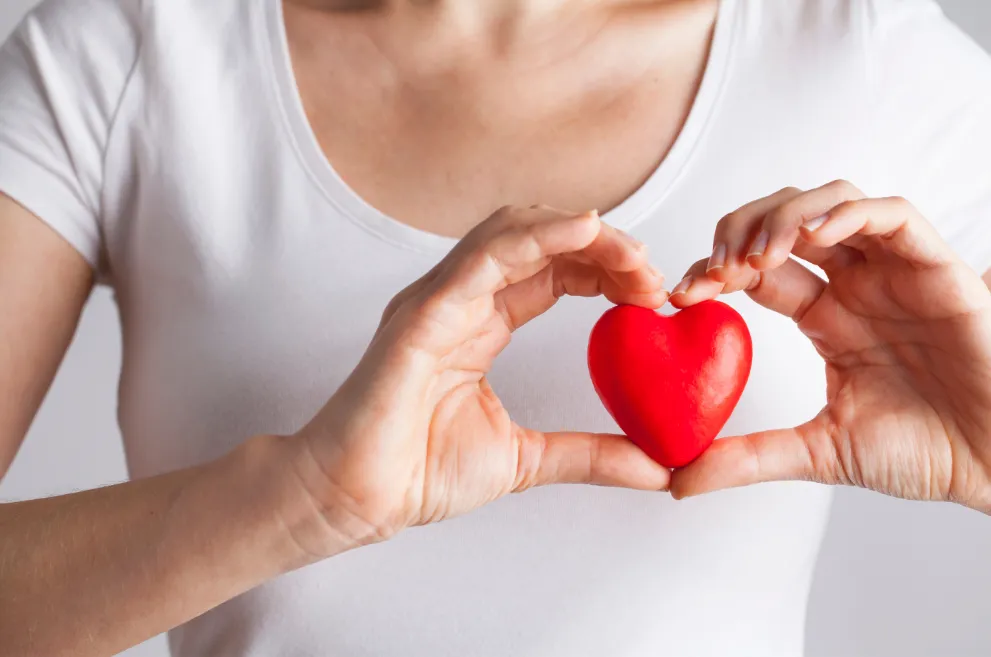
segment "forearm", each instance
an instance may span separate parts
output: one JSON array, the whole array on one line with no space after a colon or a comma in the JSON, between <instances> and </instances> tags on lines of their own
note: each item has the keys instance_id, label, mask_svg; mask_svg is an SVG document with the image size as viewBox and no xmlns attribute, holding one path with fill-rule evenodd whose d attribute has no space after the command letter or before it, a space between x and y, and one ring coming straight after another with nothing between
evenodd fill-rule
<instances>
[{"instance_id":1,"label":"forearm","mask_svg":"<svg viewBox=\"0 0 991 657\"><path fill-rule=\"evenodd\" d=\"M0 505L0 641L4 654L84 657L112 654L178 625L275 576L315 560L313 555L301 546L323 530L292 467L285 439L255 438L223 458L200 467L110 487L46 499ZM322 557L347 548L346 544L335 547L319 536Z\"/></svg>"}]
</instances>

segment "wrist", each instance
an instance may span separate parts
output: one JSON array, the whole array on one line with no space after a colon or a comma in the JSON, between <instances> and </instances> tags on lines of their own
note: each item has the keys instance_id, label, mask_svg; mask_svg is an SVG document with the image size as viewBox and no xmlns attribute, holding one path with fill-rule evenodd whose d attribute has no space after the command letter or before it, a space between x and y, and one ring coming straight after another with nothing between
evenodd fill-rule
<instances>
[{"instance_id":1,"label":"wrist","mask_svg":"<svg viewBox=\"0 0 991 657\"><path fill-rule=\"evenodd\" d=\"M257 502L283 540L281 567L286 572L361 546L381 541L385 538L375 524L365 520L361 506L357 501L345 496L323 471L310 451L306 439L300 436L259 435L248 440L231 453L231 458L239 462L238 468L245 472L259 498Z\"/></svg>"},{"instance_id":2,"label":"wrist","mask_svg":"<svg viewBox=\"0 0 991 657\"><path fill-rule=\"evenodd\" d=\"M326 526L309 497L297 473L294 461L296 457L292 438L272 435L259 435L246 440L215 464L220 482L224 480L237 497L239 506L251 515L250 523L255 527L244 535L261 538L259 548L266 552L265 558L271 565L269 576L276 576L316 562L352 548L343 540L335 539L332 529Z\"/></svg>"}]
</instances>

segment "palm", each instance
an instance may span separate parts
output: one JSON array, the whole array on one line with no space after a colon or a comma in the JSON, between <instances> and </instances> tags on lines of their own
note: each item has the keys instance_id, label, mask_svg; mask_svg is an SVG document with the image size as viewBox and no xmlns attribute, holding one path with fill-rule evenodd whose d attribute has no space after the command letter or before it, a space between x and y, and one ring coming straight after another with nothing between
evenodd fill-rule
<instances>
[{"instance_id":1,"label":"palm","mask_svg":"<svg viewBox=\"0 0 991 657\"><path fill-rule=\"evenodd\" d=\"M656 490L667 487L671 475L622 436L572 432L545 433L516 426L487 382L486 374L517 328L549 310L561 296L604 296L616 303L634 303L657 309L667 298L660 275L648 265L643 245L600 221L595 212L576 214L535 206L527 209L503 208L474 229L433 270L392 298L361 362L313 421L299 432L306 448L300 467L303 480L315 479L321 508L330 500L335 517L368 537L385 537L408 526L429 523L462 514L514 491L555 483L593 483Z\"/></svg>"},{"instance_id":2,"label":"palm","mask_svg":"<svg viewBox=\"0 0 991 657\"><path fill-rule=\"evenodd\" d=\"M502 300L497 296L480 302L472 312L452 324L452 334L460 336L442 356L447 368L440 372L431 385L437 389L439 398L425 432L422 481L414 482L413 490L422 490L422 497L418 500L417 523L433 522L465 513L528 485L540 443L535 434L516 425L482 373L489 371L495 359L509 342L513 328L508 314L500 311Z\"/></svg>"},{"instance_id":3,"label":"palm","mask_svg":"<svg viewBox=\"0 0 991 657\"><path fill-rule=\"evenodd\" d=\"M481 303L469 313L447 317L445 322L433 322L428 344L415 344L417 351L429 349L432 353L425 360L411 365L393 387L377 392L382 399L408 401L380 406L376 404L353 416L364 419L359 441L345 450L350 461L344 470L364 473L348 492L353 497L366 497L369 485L374 486L384 505L399 512L392 522L405 526L426 524L457 516L501 497L514 488L522 438L527 434L514 425L484 376L497 355L506 345L512 332L491 299ZM383 360L372 346L370 361ZM382 323L385 327L392 317L388 312Z\"/></svg>"},{"instance_id":4,"label":"palm","mask_svg":"<svg viewBox=\"0 0 991 657\"><path fill-rule=\"evenodd\" d=\"M516 483L520 453L520 431L483 378L479 383L469 383L451 391L437 407L426 438L421 486L422 497L419 501L418 522L433 522L461 514L490 502L514 490Z\"/></svg>"},{"instance_id":5,"label":"palm","mask_svg":"<svg viewBox=\"0 0 991 657\"><path fill-rule=\"evenodd\" d=\"M432 414L399 450L413 445L423 463L408 486L403 484L400 489L416 491L412 500L411 522L420 523L433 522L465 513L514 491L530 488L546 477L568 476L582 481L595 476L603 483L632 483L641 487L652 488L662 470L628 442L618 438L564 433L550 437L515 424L484 376L521 322L541 314L557 300L556 290L570 289L581 294L584 287L568 282L578 280L584 266L569 257L555 258L525 282L488 297L479 298L467 311L444 316L444 333L433 332L429 348L443 365L423 387L431 392ZM630 468L625 472L596 472L595 459L566 457L568 452L586 454L594 447L597 456L621 461ZM594 281L587 294L597 293L602 286L609 292L614 283ZM644 294L613 297L617 301L645 300ZM563 457L569 461L562 466L556 465Z\"/></svg>"},{"instance_id":6,"label":"palm","mask_svg":"<svg viewBox=\"0 0 991 657\"><path fill-rule=\"evenodd\" d=\"M991 379L985 367L975 367L976 361L988 359L983 342L989 318L987 309L976 309L966 297L958 267L918 269L895 257L880 257L837 271L820 297L802 318L798 326L812 338L826 361L828 391L827 406L813 424L812 435L829 442L821 447L836 451L838 472L830 473L845 482L912 499L965 499L971 495L975 474L974 463L983 460L974 453L974 436L991 429L973 409L991 409ZM988 390L988 396L961 404L975 390Z\"/></svg>"}]
</instances>

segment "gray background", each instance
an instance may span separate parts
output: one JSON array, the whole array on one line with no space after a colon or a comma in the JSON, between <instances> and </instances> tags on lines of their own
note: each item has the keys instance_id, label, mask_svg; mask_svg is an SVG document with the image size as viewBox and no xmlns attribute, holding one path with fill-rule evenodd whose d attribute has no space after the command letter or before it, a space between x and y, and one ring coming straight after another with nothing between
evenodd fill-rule
<instances>
[{"instance_id":1,"label":"gray background","mask_svg":"<svg viewBox=\"0 0 991 657\"><path fill-rule=\"evenodd\" d=\"M912 504L854 490L839 490L819 564L808 611L807 650L808 657L914 657L991 655L991 519L948 505ZM74 343L50 393L10 473L0 485L0 499L31 498L83 489L124 479L126 473L115 416L117 375L120 362L120 337L116 312L107 291L99 290L91 300ZM991 3L986 0L942 0L949 15L991 50ZM36 0L0 0L0 42L4 38ZM159 637L124 653L127 657L164 657L165 641Z\"/></svg>"}]
</instances>

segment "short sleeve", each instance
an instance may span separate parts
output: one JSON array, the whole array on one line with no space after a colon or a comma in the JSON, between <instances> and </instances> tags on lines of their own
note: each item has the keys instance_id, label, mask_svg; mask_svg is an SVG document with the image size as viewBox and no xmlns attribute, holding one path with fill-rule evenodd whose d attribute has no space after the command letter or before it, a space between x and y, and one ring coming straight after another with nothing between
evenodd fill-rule
<instances>
[{"instance_id":1,"label":"short sleeve","mask_svg":"<svg viewBox=\"0 0 991 657\"><path fill-rule=\"evenodd\" d=\"M868 40L870 88L876 151L885 194L904 196L916 204L963 259L982 274L991 266L991 56L948 19L934 0L874 0L868 4Z\"/></svg>"},{"instance_id":2,"label":"short sleeve","mask_svg":"<svg viewBox=\"0 0 991 657\"><path fill-rule=\"evenodd\" d=\"M26 17L0 50L0 191L18 202L58 232L99 272L101 257L101 198L104 154L119 103L138 56L138 8L125 3L131 0L47 0Z\"/></svg>"}]
</instances>

